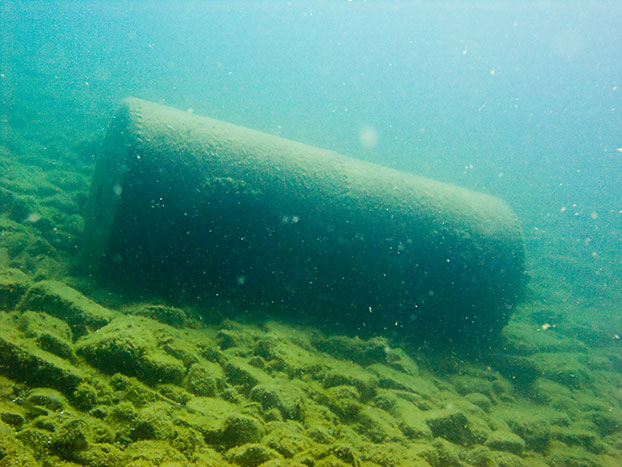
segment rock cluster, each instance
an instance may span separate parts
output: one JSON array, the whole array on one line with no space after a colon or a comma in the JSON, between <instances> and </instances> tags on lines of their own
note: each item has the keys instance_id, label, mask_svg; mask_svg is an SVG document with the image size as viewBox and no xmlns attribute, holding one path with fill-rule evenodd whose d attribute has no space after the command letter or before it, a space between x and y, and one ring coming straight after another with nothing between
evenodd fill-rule
<instances>
[{"instance_id":1,"label":"rock cluster","mask_svg":"<svg viewBox=\"0 0 622 467\"><path fill-rule=\"evenodd\" d=\"M605 408L584 361L588 360L606 370L608 362L588 352L581 342L555 335L545 341L553 347L542 353L518 339L529 327L515 323L508 332L508 353L491 355L491 366L464 362L454 369L446 363L432 374L430 359L414 360L401 349L392 348L386 340L322 336L316 331L269 323L260 326L226 321L217 327L201 323L195 310L148 304L113 310L102 307L66 284L49 280L32 283L18 273L5 270L1 289L12 299L0 317L0 460L9 459L16 465L87 465L91 466L218 465L266 466L513 465L579 464L602 465L618 456L622 435L620 406ZM555 349L568 351L577 358L556 360ZM577 387L590 388L592 397L574 391ZM523 366L512 366L518 358L524 359Z\"/></svg>"}]
</instances>

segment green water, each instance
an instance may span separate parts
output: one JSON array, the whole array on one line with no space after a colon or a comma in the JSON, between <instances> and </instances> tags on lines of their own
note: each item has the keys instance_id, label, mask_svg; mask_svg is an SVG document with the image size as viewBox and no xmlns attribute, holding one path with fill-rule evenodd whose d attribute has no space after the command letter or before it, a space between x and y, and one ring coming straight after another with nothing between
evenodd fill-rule
<instances>
[{"instance_id":1,"label":"green water","mask_svg":"<svg viewBox=\"0 0 622 467\"><path fill-rule=\"evenodd\" d=\"M619 6L613 2L446 2L441 5L413 2L157 2L1 2L0 8L0 465L318 465L486 465L619 465L622 454L622 287L622 168ZM121 99L134 96L500 197L517 212L525 237L529 283L498 343L471 356L451 348L433 350L380 333L371 339L273 316L258 321L252 311L226 302L188 303L111 287L81 265L85 203L106 127Z\"/></svg>"}]
</instances>

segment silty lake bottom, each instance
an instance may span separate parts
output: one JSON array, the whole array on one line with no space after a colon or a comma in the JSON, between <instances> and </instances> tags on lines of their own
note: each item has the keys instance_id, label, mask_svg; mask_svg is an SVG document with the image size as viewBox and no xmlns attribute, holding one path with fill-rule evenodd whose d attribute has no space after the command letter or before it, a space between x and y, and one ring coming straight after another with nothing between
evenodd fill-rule
<instances>
[{"instance_id":1,"label":"silty lake bottom","mask_svg":"<svg viewBox=\"0 0 622 467\"><path fill-rule=\"evenodd\" d=\"M547 165L535 166L533 179L517 183L511 171L475 183L468 176L477 170L461 164L459 177L450 172L445 180L503 197L518 212L525 235L529 282L498 342L476 351L406 342L390 330L363 337L307 319L303 325L276 312L271 317L222 300L186 301L116 286L83 267L84 215L97 158L110 119L121 99L133 95L214 117L271 132L269 106L259 98L247 116L241 110L245 94L254 95L250 86L213 84L233 105L226 111L208 106L205 95L194 89L181 96L165 76L142 86L138 75L117 77L119 64L96 63L97 50L81 55L70 38L55 28L75 17L95 22L95 16L70 10L50 25L40 10L26 10L31 25L21 24L15 15L21 9L13 2L13 11L1 6L5 23L1 66L2 99L0 133L0 466L292 465L317 466L618 466L622 457L622 344L620 220L613 193L592 194L609 186L607 178L576 185L577 191L564 191L577 180L564 180L549 192L533 193L529 185ZM418 167L383 159L369 148L383 145L367 126L362 131L361 158L437 178L455 166L451 149ZM299 120L281 135L323 147L321 124L305 133ZM357 152L334 143L340 132L326 131L326 146L357 158ZM561 55L582 52L567 30ZM160 37L145 42L146 51L158 50ZM301 114L290 101L277 107ZM165 49L159 59L167 66L171 50ZM463 44L457 55L472 55L468 44ZM228 54L241 53L234 38ZM33 24L46 34L37 38Z\"/></svg>"}]
</instances>

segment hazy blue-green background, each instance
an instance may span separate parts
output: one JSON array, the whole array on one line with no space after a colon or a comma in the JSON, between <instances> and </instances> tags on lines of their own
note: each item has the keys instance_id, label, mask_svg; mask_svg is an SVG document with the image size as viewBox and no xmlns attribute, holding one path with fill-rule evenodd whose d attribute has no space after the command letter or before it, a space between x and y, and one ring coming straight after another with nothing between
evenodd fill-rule
<instances>
[{"instance_id":1,"label":"hazy blue-green background","mask_svg":"<svg viewBox=\"0 0 622 467\"><path fill-rule=\"evenodd\" d=\"M50 148L81 143L101 139L106 123L120 100L129 95L149 99L427 176L499 195L508 201L520 215L527 235L532 274L544 281L557 274L572 300L610 299L620 295L622 253L622 3L610 1L496 1L395 2L334 0L325 2L269 1L124 2L116 1L46 2L5 0L0 3L2 114L4 121L47 142Z\"/></svg>"}]
</instances>

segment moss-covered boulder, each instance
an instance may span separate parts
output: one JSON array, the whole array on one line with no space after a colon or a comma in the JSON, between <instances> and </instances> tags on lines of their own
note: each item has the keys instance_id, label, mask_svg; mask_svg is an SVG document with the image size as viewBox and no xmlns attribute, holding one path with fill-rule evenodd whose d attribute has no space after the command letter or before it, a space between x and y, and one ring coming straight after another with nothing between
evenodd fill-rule
<instances>
[{"instance_id":1,"label":"moss-covered boulder","mask_svg":"<svg viewBox=\"0 0 622 467\"><path fill-rule=\"evenodd\" d=\"M356 421L360 413L363 409L363 406L360 402L360 394L356 388L352 386L342 385L329 388L324 395L320 396L319 401L327 407L345 423L351 423Z\"/></svg>"},{"instance_id":2,"label":"moss-covered boulder","mask_svg":"<svg viewBox=\"0 0 622 467\"><path fill-rule=\"evenodd\" d=\"M137 310L136 314L143 316L145 316L160 322L180 329L184 324L187 318L186 314L182 309L170 306L162 305L145 305Z\"/></svg>"},{"instance_id":3,"label":"moss-covered boulder","mask_svg":"<svg viewBox=\"0 0 622 467\"><path fill-rule=\"evenodd\" d=\"M133 440L150 439L158 439L160 440L173 439L175 432L173 421L174 419L174 408L169 404L161 402L157 402L148 405L138 410L137 417L130 435Z\"/></svg>"},{"instance_id":4,"label":"moss-covered boulder","mask_svg":"<svg viewBox=\"0 0 622 467\"><path fill-rule=\"evenodd\" d=\"M71 329L67 323L59 319L44 312L25 311L19 316L18 323L19 329L23 331L26 336L34 339L40 348L70 361L75 362L76 358L72 342L73 337Z\"/></svg>"},{"instance_id":5,"label":"moss-covered boulder","mask_svg":"<svg viewBox=\"0 0 622 467\"><path fill-rule=\"evenodd\" d=\"M0 421L0 465L7 466L11 465L27 467L38 467L40 464L30 450L24 446L32 448L36 445L34 443L30 444L21 440L12 427ZM49 441L49 435L42 433L44 439L39 446L42 448L39 452L46 452L44 447Z\"/></svg>"},{"instance_id":6,"label":"moss-covered boulder","mask_svg":"<svg viewBox=\"0 0 622 467\"><path fill-rule=\"evenodd\" d=\"M526 449L538 452L546 451L551 440L551 423L550 419L554 416L556 411L549 409L544 410L528 406L522 407L506 408L497 412L497 414L509 427L514 433L524 440Z\"/></svg>"},{"instance_id":7,"label":"moss-covered boulder","mask_svg":"<svg viewBox=\"0 0 622 467\"><path fill-rule=\"evenodd\" d=\"M322 361L316 354L307 342L305 342L298 338L293 342L285 337L276 335L271 333L258 339L254 349L254 354L263 358L267 363L268 368L273 372L282 372L291 378L300 377L304 375L316 375L322 370Z\"/></svg>"},{"instance_id":8,"label":"moss-covered boulder","mask_svg":"<svg viewBox=\"0 0 622 467\"><path fill-rule=\"evenodd\" d=\"M485 444L489 448L500 451L507 451L517 455L522 454L525 448L525 441L517 435L511 432L505 431L494 431L489 434Z\"/></svg>"},{"instance_id":9,"label":"moss-covered boulder","mask_svg":"<svg viewBox=\"0 0 622 467\"><path fill-rule=\"evenodd\" d=\"M235 404L219 399L207 397L196 397L189 401L186 405L190 413L186 414L183 418L178 418L176 423L189 427L201 433L208 444L226 447L230 447L259 441L264 433L263 423L255 417L242 413L241 408Z\"/></svg>"},{"instance_id":10,"label":"moss-covered boulder","mask_svg":"<svg viewBox=\"0 0 622 467\"><path fill-rule=\"evenodd\" d=\"M206 361L201 362L193 364L188 371L184 379L183 384L184 388L196 396L205 396L212 397L225 388L225 375L220 365Z\"/></svg>"},{"instance_id":11,"label":"moss-covered boulder","mask_svg":"<svg viewBox=\"0 0 622 467\"><path fill-rule=\"evenodd\" d=\"M45 388L35 388L30 390L26 398L26 402L31 405L40 406L55 412L67 409L68 403L65 397L59 392L53 389Z\"/></svg>"},{"instance_id":12,"label":"moss-covered boulder","mask_svg":"<svg viewBox=\"0 0 622 467\"><path fill-rule=\"evenodd\" d=\"M306 433L304 428L300 423L293 421L278 422L272 422L267 424L266 429L268 433L262 440L266 445L278 452L285 458L290 459L297 455L309 450L313 448L316 444Z\"/></svg>"},{"instance_id":13,"label":"moss-covered boulder","mask_svg":"<svg viewBox=\"0 0 622 467\"><path fill-rule=\"evenodd\" d=\"M371 399L376 395L378 386L378 380L374 374L348 362L339 361L333 364L325 373L323 377L323 383L324 387L329 388L337 386L352 386L356 388L360 394L361 400L366 401Z\"/></svg>"},{"instance_id":14,"label":"moss-covered boulder","mask_svg":"<svg viewBox=\"0 0 622 467\"><path fill-rule=\"evenodd\" d=\"M127 461L127 456L120 448L112 444L106 443L97 443L88 445L85 449L75 452L71 459L78 464L95 467L104 467L122 465L126 465Z\"/></svg>"},{"instance_id":15,"label":"moss-covered boulder","mask_svg":"<svg viewBox=\"0 0 622 467\"><path fill-rule=\"evenodd\" d=\"M342 336L337 336L325 337L317 334L312 341L313 346L319 350L328 354L338 359L348 360L363 365L367 365L385 361L390 351L390 347L386 339L380 338L375 338L364 340Z\"/></svg>"},{"instance_id":16,"label":"moss-covered boulder","mask_svg":"<svg viewBox=\"0 0 622 467\"><path fill-rule=\"evenodd\" d=\"M270 382L261 383L253 387L249 395L251 399L260 403L264 411L268 411L273 408L277 409L283 419L301 420L304 413L304 404L305 394L291 382L287 380L277 380Z\"/></svg>"},{"instance_id":17,"label":"moss-covered boulder","mask_svg":"<svg viewBox=\"0 0 622 467\"><path fill-rule=\"evenodd\" d=\"M398 442L403 441L405 438L400 428L399 421L385 411L375 407L365 407L359 414L356 426L357 432L363 435L371 441L375 443Z\"/></svg>"},{"instance_id":18,"label":"moss-covered boulder","mask_svg":"<svg viewBox=\"0 0 622 467\"><path fill-rule=\"evenodd\" d=\"M405 436L410 439L429 439L433 437L432 431L426 422L426 412L421 410L413 403L400 397L396 398L394 407L392 407L391 412L398 421L400 429Z\"/></svg>"},{"instance_id":19,"label":"moss-covered boulder","mask_svg":"<svg viewBox=\"0 0 622 467\"><path fill-rule=\"evenodd\" d=\"M474 393L469 393L464 396L466 400L480 408L485 411L486 411L491 407L492 403L491 398L484 394L477 392L472 392Z\"/></svg>"},{"instance_id":20,"label":"moss-covered boulder","mask_svg":"<svg viewBox=\"0 0 622 467\"><path fill-rule=\"evenodd\" d=\"M242 444L258 442L263 434L263 428L261 422L254 417L243 414L231 414L225 419L221 435L221 443L226 446L237 446Z\"/></svg>"},{"instance_id":21,"label":"moss-covered boulder","mask_svg":"<svg viewBox=\"0 0 622 467\"><path fill-rule=\"evenodd\" d=\"M471 421L463 411L456 409L447 409L433 410L426 414L425 419L434 437L440 437L457 444L468 446L476 444L480 444L486 441L487 433L483 432L472 420Z\"/></svg>"},{"instance_id":22,"label":"moss-covered boulder","mask_svg":"<svg viewBox=\"0 0 622 467\"><path fill-rule=\"evenodd\" d=\"M262 382L272 382L273 378L267 373L256 366L251 365L248 360L231 353L226 353L226 359L223 363L223 368L226 374L228 383L241 388L242 392L249 393L253 387Z\"/></svg>"},{"instance_id":23,"label":"moss-covered boulder","mask_svg":"<svg viewBox=\"0 0 622 467\"><path fill-rule=\"evenodd\" d=\"M0 372L12 378L35 385L49 387L57 389L65 394L70 395L86 377L84 371L76 367L66 360L43 350L31 341L27 339L16 329L11 327L10 323L4 322L0 319L0 324L3 328L0 334Z\"/></svg>"},{"instance_id":24,"label":"moss-covered boulder","mask_svg":"<svg viewBox=\"0 0 622 467\"><path fill-rule=\"evenodd\" d=\"M589 450L596 444L600 437L595 426L585 423L581 424L574 424L567 427L553 426L551 432L552 438L562 442L570 446L580 446Z\"/></svg>"},{"instance_id":25,"label":"moss-covered boulder","mask_svg":"<svg viewBox=\"0 0 622 467\"><path fill-rule=\"evenodd\" d=\"M29 288L19 305L19 309L43 311L68 323L77 336L86 334L89 329L97 329L107 324L114 316L113 312L94 302L76 290L61 282L50 280L45 280L35 284Z\"/></svg>"},{"instance_id":26,"label":"moss-covered boulder","mask_svg":"<svg viewBox=\"0 0 622 467\"><path fill-rule=\"evenodd\" d=\"M21 300L30 285L30 280L26 274L19 270L10 268L0 269L0 310L9 310L14 309Z\"/></svg>"},{"instance_id":27,"label":"moss-covered boulder","mask_svg":"<svg viewBox=\"0 0 622 467\"><path fill-rule=\"evenodd\" d=\"M433 399L438 390L433 381L429 379L418 377L413 372L417 373L416 367L409 367L408 371L404 371L396 368L392 365L380 363L375 363L366 368L373 374L374 374L380 388L405 391L418 395L422 398L428 400Z\"/></svg>"},{"instance_id":28,"label":"moss-covered boulder","mask_svg":"<svg viewBox=\"0 0 622 467\"><path fill-rule=\"evenodd\" d=\"M118 318L97 332L84 337L78 343L78 353L83 356L92 365L108 373L120 372L129 376L135 376L142 381L150 384L171 382L180 383L185 375L186 371L183 363L159 348L159 342L157 338L159 324L142 317L129 316Z\"/></svg>"},{"instance_id":29,"label":"moss-covered boulder","mask_svg":"<svg viewBox=\"0 0 622 467\"><path fill-rule=\"evenodd\" d=\"M167 462L171 465L179 465L178 462L182 465L187 462L187 458L181 453L172 447L168 442L152 440L141 440L129 444L124 451L126 458L130 465L145 466L157 466Z\"/></svg>"},{"instance_id":30,"label":"moss-covered boulder","mask_svg":"<svg viewBox=\"0 0 622 467\"><path fill-rule=\"evenodd\" d=\"M589 385L593 378L588 366L590 363L589 357L585 354L581 353L537 353L528 358L533 363L539 374L558 383L574 389L580 389Z\"/></svg>"},{"instance_id":31,"label":"moss-covered boulder","mask_svg":"<svg viewBox=\"0 0 622 467\"><path fill-rule=\"evenodd\" d=\"M549 465L535 458L526 459L506 451L500 451L492 450L484 446L477 446L466 453L465 458L467 465L471 465L479 467L497 466L512 467L523 467L527 465L535 467L546 467Z\"/></svg>"},{"instance_id":32,"label":"moss-covered boulder","mask_svg":"<svg viewBox=\"0 0 622 467\"><path fill-rule=\"evenodd\" d=\"M52 437L52 433L48 430L42 428L38 428L33 426L34 427L27 427L16 432L16 438L25 446L40 456L49 454L51 447Z\"/></svg>"},{"instance_id":33,"label":"moss-covered boulder","mask_svg":"<svg viewBox=\"0 0 622 467\"><path fill-rule=\"evenodd\" d=\"M281 455L276 451L261 444L252 443L254 444L246 444L229 449L225 455L226 459L237 465L248 467L257 467L271 460L281 458Z\"/></svg>"},{"instance_id":34,"label":"moss-covered boulder","mask_svg":"<svg viewBox=\"0 0 622 467\"><path fill-rule=\"evenodd\" d=\"M546 457L546 462L548 465L592 467L611 466L617 466L620 459L608 458L600 458L580 447L574 446L570 447L563 443L553 443Z\"/></svg>"},{"instance_id":35,"label":"moss-covered boulder","mask_svg":"<svg viewBox=\"0 0 622 467\"><path fill-rule=\"evenodd\" d=\"M510 352L517 355L530 355L543 352L547 353L568 352L583 352L587 351L587 347L584 343L577 339L568 337L563 335L550 325L546 326L537 325L521 322L513 321L504 329L503 334L506 340L505 345Z\"/></svg>"}]
</instances>

